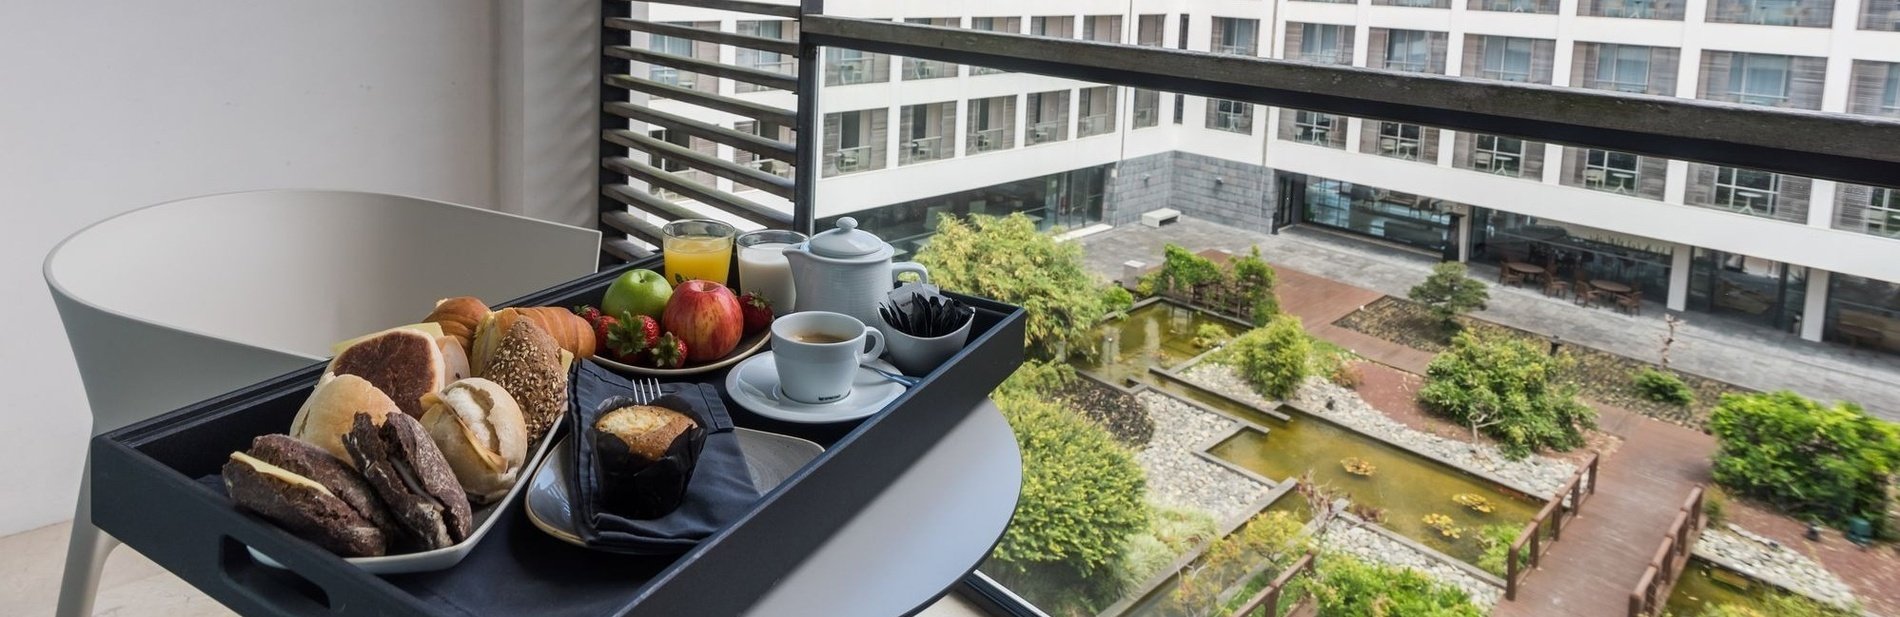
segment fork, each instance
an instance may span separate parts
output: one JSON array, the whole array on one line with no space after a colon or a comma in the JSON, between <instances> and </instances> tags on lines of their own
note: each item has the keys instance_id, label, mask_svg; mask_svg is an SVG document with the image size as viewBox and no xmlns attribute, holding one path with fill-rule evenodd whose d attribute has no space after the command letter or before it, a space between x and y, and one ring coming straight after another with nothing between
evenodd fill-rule
<instances>
[{"instance_id":1,"label":"fork","mask_svg":"<svg viewBox=\"0 0 1900 617\"><path fill-rule=\"evenodd\" d=\"M641 404L648 404L663 395L661 384L657 378L648 377L648 378L634 380L632 384L634 389L634 397Z\"/></svg>"}]
</instances>

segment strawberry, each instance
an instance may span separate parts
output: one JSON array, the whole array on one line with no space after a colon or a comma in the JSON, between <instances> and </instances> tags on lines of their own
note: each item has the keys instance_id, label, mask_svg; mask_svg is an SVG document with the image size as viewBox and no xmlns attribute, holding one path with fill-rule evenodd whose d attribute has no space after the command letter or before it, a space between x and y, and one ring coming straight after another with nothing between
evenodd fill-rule
<instances>
[{"instance_id":1,"label":"strawberry","mask_svg":"<svg viewBox=\"0 0 1900 617\"><path fill-rule=\"evenodd\" d=\"M744 325L743 330L746 335L751 335L768 327L774 318L770 301L754 293L749 292L739 297L739 302Z\"/></svg>"},{"instance_id":2,"label":"strawberry","mask_svg":"<svg viewBox=\"0 0 1900 617\"><path fill-rule=\"evenodd\" d=\"M576 314L580 316L591 325L596 325L603 313L600 310L590 305L580 305L570 309Z\"/></svg>"},{"instance_id":3,"label":"strawberry","mask_svg":"<svg viewBox=\"0 0 1900 617\"><path fill-rule=\"evenodd\" d=\"M632 355L622 351L616 343L616 331L620 326L620 321L613 316L600 314L596 311L592 320L596 341L596 348L611 359L623 362Z\"/></svg>"},{"instance_id":4,"label":"strawberry","mask_svg":"<svg viewBox=\"0 0 1900 617\"><path fill-rule=\"evenodd\" d=\"M614 326L606 331L606 346L630 363L643 352L654 348L660 344L660 329L657 321L647 315L638 315L623 319L617 319L611 316L603 316L602 321L614 321Z\"/></svg>"},{"instance_id":5,"label":"strawberry","mask_svg":"<svg viewBox=\"0 0 1900 617\"><path fill-rule=\"evenodd\" d=\"M653 366L664 369L679 368L684 366L687 355L686 344L671 333L667 333L659 339L658 344L649 350L649 355Z\"/></svg>"}]
</instances>

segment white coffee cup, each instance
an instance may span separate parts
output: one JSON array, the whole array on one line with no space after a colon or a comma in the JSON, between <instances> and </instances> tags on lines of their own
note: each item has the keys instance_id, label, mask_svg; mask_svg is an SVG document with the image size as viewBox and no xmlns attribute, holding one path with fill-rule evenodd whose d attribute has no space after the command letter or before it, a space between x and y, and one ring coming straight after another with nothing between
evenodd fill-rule
<instances>
[{"instance_id":1,"label":"white coffee cup","mask_svg":"<svg viewBox=\"0 0 1900 617\"><path fill-rule=\"evenodd\" d=\"M774 360L780 381L779 388L783 395L795 401L808 404L821 404L839 401L851 393L851 385L859 371L859 365L881 356L886 345L883 333L848 315L821 311L803 311L779 317L771 325ZM866 339L871 343L867 350Z\"/></svg>"}]
</instances>

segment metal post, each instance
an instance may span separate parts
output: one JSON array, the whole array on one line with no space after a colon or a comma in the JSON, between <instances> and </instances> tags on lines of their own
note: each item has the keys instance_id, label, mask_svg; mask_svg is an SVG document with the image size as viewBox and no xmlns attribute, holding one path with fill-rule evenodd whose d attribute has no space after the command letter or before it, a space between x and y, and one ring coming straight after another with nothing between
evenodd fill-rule
<instances>
[{"instance_id":1,"label":"metal post","mask_svg":"<svg viewBox=\"0 0 1900 617\"><path fill-rule=\"evenodd\" d=\"M796 157L792 205L793 211L792 230L809 235L814 233L816 184L820 176L823 133L819 103L820 77L822 68L818 45L801 31L798 54L799 69L797 98ZM824 14L824 0L801 0L801 17Z\"/></svg>"},{"instance_id":2,"label":"metal post","mask_svg":"<svg viewBox=\"0 0 1900 617\"><path fill-rule=\"evenodd\" d=\"M597 144L596 172L597 178L594 188L596 194L597 210L594 225L605 234L619 233L612 228L601 224L601 217L607 213L625 211L625 205L607 196L602 190L604 186L629 183L627 176L601 165L607 159L626 155L628 149L603 139L608 131L631 128L630 120L616 115L600 111L607 103L626 101L630 91L606 84L605 76L631 72L631 61L606 55L607 48L614 46L626 46L631 44L631 31L606 27L607 20L632 16L632 3L600 2L599 48L595 52L599 62L594 84L597 91L597 106L595 112L598 122L597 131L593 138ZM599 268L604 269L618 261L604 251L599 256Z\"/></svg>"}]
</instances>

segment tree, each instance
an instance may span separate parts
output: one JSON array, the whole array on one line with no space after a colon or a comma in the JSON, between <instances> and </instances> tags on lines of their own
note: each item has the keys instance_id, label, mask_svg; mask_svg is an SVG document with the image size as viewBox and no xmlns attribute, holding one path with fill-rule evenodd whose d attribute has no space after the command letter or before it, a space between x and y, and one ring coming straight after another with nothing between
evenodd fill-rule
<instances>
[{"instance_id":1,"label":"tree","mask_svg":"<svg viewBox=\"0 0 1900 617\"><path fill-rule=\"evenodd\" d=\"M946 216L929 244L916 259L930 270L932 281L944 289L1022 306L1026 311L1025 336L1028 347L1040 357L1053 357L1060 348L1089 350L1092 328L1108 311L1101 282L1085 269L1081 246L1037 231L1035 223L1019 212L1000 218L976 214L966 221Z\"/></svg>"},{"instance_id":2,"label":"tree","mask_svg":"<svg viewBox=\"0 0 1900 617\"><path fill-rule=\"evenodd\" d=\"M1472 428L1474 441L1481 432L1497 440L1505 456L1521 459L1537 448L1567 450L1584 444L1582 430L1595 427L1595 412L1576 399L1576 386L1560 384L1556 376L1569 367L1570 359L1550 355L1529 341L1508 337L1483 338L1466 331L1453 337L1452 348L1434 358L1427 368L1427 381L1417 396L1426 409Z\"/></svg>"},{"instance_id":3,"label":"tree","mask_svg":"<svg viewBox=\"0 0 1900 617\"><path fill-rule=\"evenodd\" d=\"M1263 396L1283 399L1291 396L1308 375L1310 370L1308 358L1312 351L1311 338L1305 332L1298 317L1290 315L1280 315L1270 320L1264 327L1256 328L1242 335L1229 344L1231 361L1247 381Z\"/></svg>"},{"instance_id":4,"label":"tree","mask_svg":"<svg viewBox=\"0 0 1900 617\"><path fill-rule=\"evenodd\" d=\"M1866 519L1878 534L1891 532L1886 516L1888 484L1900 461L1900 428L1870 416L1857 406L1841 402L1830 407L1787 390L1770 393L1725 396L1712 413L1708 424L1720 444L1712 469L1713 480L1735 493L1764 501L1798 516L1815 517L1845 530L1852 518Z\"/></svg>"},{"instance_id":5,"label":"tree","mask_svg":"<svg viewBox=\"0 0 1900 617\"><path fill-rule=\"evenodd\" d=\"M1266 325L1279 311L1276 292L1277 275L1273 268L1260 258L1259 248L1255 245L1248 254L1236 257L1229 262L1228 272L1236 291L1247 296L1241 300L1247 306L1252 323L1257 326Z\"/></svg>"},{"instance_id":6,"label":"tree","mask_svg":"<svg viewBox=\"0 0 1900 617\"><path fill-rule=\"evenodd\" d=\"M1198 560L1183 569L1173 592L1175 604L1191 615L1200 616L1217 614L1223 607L1218 597L1252 566L1264 562L1284 567L1305 552L1307 544L1301 535L1303 524L1285 512L1263 512L1256 515L1233 533L1211 544Z\"/></svg>"},{"instance_id":7,"label":"tree","mask_svg":"<svg viewBox=\"0 0 1900 617\"><path fill-rule=\"evenodd\" d=\"M1455 317L1466 312L1485 308L1488 298L1488 292L1484 283L1468 276L1466 266L1458 262L1443 262L1434 266L1430 275L1424 281L1408 290L1408 298L1426 305L1432 314L1443 322L1447 328L1457 328Z\"/></svg>"}]
</instances>

